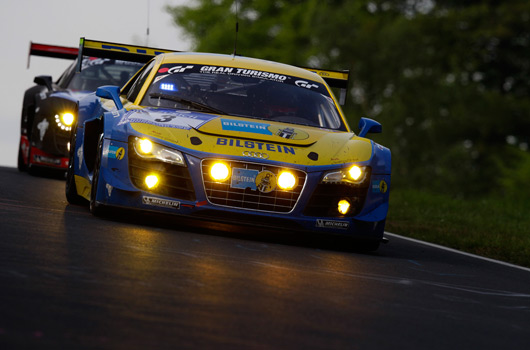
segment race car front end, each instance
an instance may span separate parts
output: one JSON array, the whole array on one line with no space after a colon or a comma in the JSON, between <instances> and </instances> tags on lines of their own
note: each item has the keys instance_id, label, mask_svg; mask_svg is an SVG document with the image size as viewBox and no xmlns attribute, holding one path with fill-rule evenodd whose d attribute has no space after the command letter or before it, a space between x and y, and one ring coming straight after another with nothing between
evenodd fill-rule
<instances>
[{"instance_id":1,"label":"race car front end","mask_svg":"<svg viewBox=\"0 0 530 350\"><path fill-rule=\"evenodd\" d=\"M20 171L28 170L34 174L39 174L42 170L49 169L62 171L67 170L70 134L71 129L75 122L74 116L77 110L77 101L93 91L101 85L109 84L124 85L141 66L139 63L101 58L87 57L79 54L78 48L72 48L31 43L29 57L33 55L74 60L56 82L52 82L52 77L43 75L35 77L34 81L37 85L27 90L24 96L21 124L21 135L18 162L18 167ZM82 72L75 72L78 65L82 68Z\"/></svg>"},{"instance_id":2,"label":"race car front end","mask_svg":"<svg viewBox=\"0 0 530 350\"><path fill-rule=\"evenodd\" d=\"M232 223L343 235L377 242L382 239L388 205L388 189L390 185L390 153L387 149L369 140L357 137L347 142L356 142L364 158L360 161L325 165L309 165L319 161L308 158L326 154L317 144L307 147L296 147L278 143L253 141L208 135L194 129L173 132L188 134L186 140L178 143L169 142L150 136L164 130L151 126L148 135L138 132L134 128L144 130L145 126L134 123L117 128L102 141L100 169L95 198L98 206L111 206L161 212ZM92 185L88 180L90 171L83 162L77 166L83 169L76 178L78 192L89 199ZM82 155L83 143L79 140L77 155Z\"/></svg>"},{"instance_id":3,"label":"race car front end","mask_svg":"<svg viewBox=\"0 0 530 350\"><path fill-rule=\"evenodd\" d=\"M74 122L74 116L77 106L75 101L76 97L67 92L58 92L50 96L48 96L46 100L41 102L38 110L34 118L31 142L28 142L29 148L29 153L28 157L30 166L37 166L41 168L48 168L64 170L68 167L68 158L70 134L72 126Z\"/></svg>"}]
</instances>

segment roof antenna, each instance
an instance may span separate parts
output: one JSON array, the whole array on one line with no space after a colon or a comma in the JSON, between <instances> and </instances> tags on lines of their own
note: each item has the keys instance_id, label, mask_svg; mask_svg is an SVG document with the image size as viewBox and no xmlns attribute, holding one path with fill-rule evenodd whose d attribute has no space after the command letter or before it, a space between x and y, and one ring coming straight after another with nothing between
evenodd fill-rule
<instances>
[{"instance_id":1,"label":"roof antenna","mask_svg":"<svg viewBox=\"0 0 530 350\"><path fill-rule=\"evenodd\" d=\"M237 0L235 1L236 13L236 21L235 32L235 36L234 49L233 56L236 56L237 52L237 46L238 28L238 2Z\"/></svg>"},{"instance_id":2,"label":"roof antenna","mask_svg":"<svg viewBox=\"0 0 530 350\"><path fill-rule=\"evenodd\" d=\"M147 21L146 38L146 46L149 46L149 33L150 29L149 27L150 17L150 0L148 0L147 3Z\"/></svg>"}]
</instances>

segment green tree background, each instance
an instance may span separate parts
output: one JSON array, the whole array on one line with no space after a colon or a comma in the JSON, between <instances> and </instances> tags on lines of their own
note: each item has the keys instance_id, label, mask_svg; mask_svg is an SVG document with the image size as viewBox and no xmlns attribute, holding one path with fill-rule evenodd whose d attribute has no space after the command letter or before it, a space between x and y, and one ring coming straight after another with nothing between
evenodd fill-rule
<instances>
[{"instance_id":1,"label":"green tree background","mask_svg":"<svg viewBox=\"0 0 530 350\"><path fill-rule=\"evenodd\" d=\"M168 7L176 25L182 28L195 44L194 51L233 54L237 9L239 26L237 54L304 66L351 71L348 99L345 111L354 130L360 117L367 116L383 123L383 133L373 139L391 148L393 156L393 185L447 193L462 197L494 194L523 198L530 198L530 155L528 151L530 138L530 2L523 0L395 0L391 1L371 0L297 0L248 0L197 0L189 5Z\"/></svg>"}]
</instances>

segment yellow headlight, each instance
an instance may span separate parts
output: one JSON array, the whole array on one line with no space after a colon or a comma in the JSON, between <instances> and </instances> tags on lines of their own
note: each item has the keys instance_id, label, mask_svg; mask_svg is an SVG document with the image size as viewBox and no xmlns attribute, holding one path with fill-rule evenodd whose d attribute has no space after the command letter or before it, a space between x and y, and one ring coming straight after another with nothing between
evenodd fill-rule
<instances>
[{"instance_id":1,"label":"yellow headlight","mask_svg":"<svg viewBox=\"0 0 530 350\"><path fill-rule=\"evenodd\" d=\"M353 165L349 170L348 172L350 177L354 180L356 181L360 179L363 174L362 170L359 166L355 165Z\"/></svg>"},{"instance_id":2,"label":"yellow headlight","mask_svg":"<svg viewBox=\"0 0 530 350\"><path fill-rule=\"evenodd\" d=\"M148 189L150 189L154 188L158 185L159 181L159 179L157 175L151 174L145 177L145 183Z\"/></svg>"},{"instance_id":3,"label":"yellow headlight","mask_svg":"<svg viewBox=\"0 0 530 350\"><path fill-rule=\"evenodd\" d=\"M140 152L147 154L151 153L152 149L153 149L153 145L151 141L147 139L140 139L138 142Z\"/></svg>"},{"instance_id":4,"label":"yellow headlight","mask_svg":"<svg viewBox=\"0 0 530 350\"><path fill-rule=\"evenodd\" d=\"M72 126L72 125L74 121L74 115L71 113L68 112L66 113L61 114L61 123L68 127Z\"/></svg>"},{"instance_id":5,"label":"yellow headlight","mask_svg":"<svg viewBox=\"0 0 530 350\"><path fill-rule=\"evenodd\" d=\"M345 215L347 214L351 206L348 200L343 199L338 202L338 210L340 214Z\"/></svg>"},{"instance_id":6,"label":"yellow headlight","mask_svg":"<svg viewBox=\"0 0 530 350\"><path fill-rule=\"evenodd\" d=\"M210 174L212 178L216 181L222 182L227 180L228 179L230 175L230 171L229 167L225 164L221 162L216 162L218 163L213 164L211 168L210 169Z\"/></svg>"},{"instance_id":7,"label":"yellow headlight","mask_svg":"<svg viewBox=\"0 0 530 350\"><path fill-rule=\"evenodd\" d=\"M290 190L294 188L297 184L297 179L295 175L288 171L282 171L278 177L277 184L282 190Z\"/></svg>"}]
</instances>

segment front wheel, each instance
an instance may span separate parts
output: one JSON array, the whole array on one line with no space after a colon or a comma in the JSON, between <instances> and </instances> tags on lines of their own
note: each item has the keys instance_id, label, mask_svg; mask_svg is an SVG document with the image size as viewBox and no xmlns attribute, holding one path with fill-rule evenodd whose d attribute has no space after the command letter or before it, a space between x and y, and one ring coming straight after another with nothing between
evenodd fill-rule
<instances>
[{"instance_id":1,"label":"front wheel","mask_svg":"<svg viewBox=\"0 0 530 350\"><path fill-rule=\"evenodd\" d=\"M74 132L72 132L72 136L70 141L71 149L69 153L69 161L67 170L66 175L66 179L65 192L67 200L70 204L75 204L77 205L86 203L86 200L82 197L78 195L75 180L75 176L74 172L75 168L75 140L76 136Z\"/></svg>"},{"instance_id":2,"label":"front wheel","mask_svg":"<svg viewBox=\"0 0 530 350\"><path fill-rule=\"evenodd\" d=\"M100 216L104 215L105 209L104 205L97 202L98 189L100 173L101 161L102 152L103 144L103 134L101 134L99 140L97 148L96 159L95 163L92 183L91 187L90 202L90 212L96 216Z\"/></svg>"}]
</instances>

